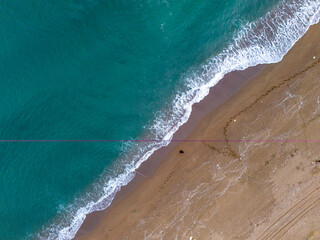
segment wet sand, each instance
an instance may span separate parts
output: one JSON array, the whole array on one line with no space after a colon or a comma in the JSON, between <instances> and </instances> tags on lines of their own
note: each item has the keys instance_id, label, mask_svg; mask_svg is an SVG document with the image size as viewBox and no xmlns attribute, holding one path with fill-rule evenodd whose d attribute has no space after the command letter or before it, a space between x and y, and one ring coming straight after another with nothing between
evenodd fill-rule
<instances>
[{"instance_id":1,"label":"wet sand","mask_svg":"<svg viewBox=\"0 0 320 240\"><path fill-rule=\"evenodd\" d=\"M320 208L320 160L320 142L309 140L320 140L320 24L311 27L305 36L300 39L280 63L260 66L229 74L213 88L205 99L194 107L190 120L175 134L174 139L218 139L227 141L215 142L191 142L173 143L157 152L140 167L134 180L119 192L115 200L107 210L89 215L77 235L77 239L241 239L318 239L320 234L319 218ZM179 150L185 151L180 155Z\"/></svg>"}]
</instances>

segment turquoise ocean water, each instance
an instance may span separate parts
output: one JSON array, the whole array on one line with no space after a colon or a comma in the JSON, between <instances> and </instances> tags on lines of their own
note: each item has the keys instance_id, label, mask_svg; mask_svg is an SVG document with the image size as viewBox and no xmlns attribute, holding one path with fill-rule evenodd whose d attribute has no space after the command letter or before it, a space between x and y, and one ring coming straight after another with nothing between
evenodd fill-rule
<instances>
[{"instance_id":1,"label":"turquoise ocean water","mask_svg":"<svg viewBox=\"0 0 320 240\"><path fill-rule=\"evenodd\" d=\"M53 1L27 0L0 0L0 140L122 140L143 139L170 140L176 129L188 119L192 104L199 101L208 93L208 89L221 79L225 73L261 63L277 62L305 32L309 26L319 20L320 0L290 0L286 1L274 0L153 0L120 1L100 0L57 0ZM134 175L134 169L157 149L169 141L151 142L0 142L0 239L71 239L83 221L86 214L95 210L106 208L121 185L125 185Z\"/></svg>"}]
</instances>

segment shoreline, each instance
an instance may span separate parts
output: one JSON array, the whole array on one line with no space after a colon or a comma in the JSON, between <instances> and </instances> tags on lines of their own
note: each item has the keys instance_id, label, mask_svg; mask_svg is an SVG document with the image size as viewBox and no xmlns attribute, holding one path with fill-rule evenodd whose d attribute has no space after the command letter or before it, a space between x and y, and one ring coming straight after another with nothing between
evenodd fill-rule
<instances>
[{"instance_id":1,"label":"shoreline","mask_svg":"<svg viewBox=\"0 0 320 240\"><path fill-rule=\"evenodd\" d=\"M187 123L180 127L180 128L174 135L173 139L184 139L188 136L194 135L195 128L199 132L203 131L208 126L208 116L212 116L215 111L218 112L217 117L223 105L224 108L232 99L235 99L234 95L239 95L245 91L245 88L251 88L246 85L252 85L256 82L260 75L267 75L271 68L274 71L285 62L293 64L291 67L301 68L301 63L295 63L294 60L288 60L288 55L292 55L292 52L297 52L297 48L302 48L301 43L304 39L309 38L304 36L295 45L280 63L259 66L249 68L243 71L238 71L227 74L221 81L210 90L210 94L202 101L194 105L192 113ZM80 238L92 234L99 226L101 229L101 222L110 212L115 210L118 206L126 201L129 202L129 194L132 199L132 194L141 191L142 185L155 178L155 173L160 172L159 168L166 164L168 165L168 158L173 155L176 155L179 146L188 144L183 144L172 142L169 145L156 151L151 157L140 166L134 179L117 193L115 198L112 203L107 209L100 212L96 212L89 214L81 227L77 233L76 238ZM282 71L279 77L286 77L286 71ZM319 28L319 24L309 27L313 29ZM315 32L316 30L310 30L309 28L308 32ZM257 85L262 85L266 83L255 83ZM238 77L242 81L235 81ZM308 57L310 59L309 53L305 53ZM227 84L231 84L232 81L232 88ZM235 87L234 83L240 84ZM216 93L220 93L219 97Z\"/></svg>"},{"instance_id":2,"label":"shoreline","mask_svg":"<svg viewBox=\"0 0 320 240\"><path fill-rule=\"evenodd\" d=\"M202 119L220 106L237 92L248 82L263 70L266 65L256 65L258 66L250 67L244 70L239 70L226 74L215 86L211 88L209 94L201 101L193 105L191 114L187 122L181 126L175 134L174 134L172 139L186 139L196 127L201 120ZM108 209L132 192L141 182L152 175L157 168L166 157L180 142L171 141L168 145L157 150L144 162L141 165L136 171L135 177L126 185L122 187L116 194L111 204L107 209L100 211L96 211L87 215L85 220L78 231L75 237L76 239L84 236L91 232L101 221Z\"/></svg>"},{"instance_id":3,"label":"shoreline","mask_svg":"<svg viewBox=\"0 0 320 240\"><path fill-rule=\"evenodd\" d=\"M212 57L201 66L203 71L198 74L192 79L185 79L192 86L190 91L184 92L180 95L176 95L175 99L170 110L169 119L161 117L157 120L156 125L163 126L154 133L161 138L169 139L179 127L189 119L192 106L203 99L214 85L219 82L223 75L237 69L244 69L250 66L261 64L267 64L280 61L293 45L304 35L311 25L315 24L319 19L319 4L316 2L300 1L302 2L291 2L285 5L281 3L274 9L256 21L249 24L248 28L244 28L234 36L234 42L217 55ZM111 202L116 191L113 184L106 186L101 193L106 193L98 201L94 200L93 205L86 205L80 208L82 212L76 212L76 214L70 214L67 219L68 225L62 225L58 224L58 228L50 226L50 237L67 238L73 238L78 231L86 216L102 203L108 206ZM141 155L137 156L133 163L136 166L127 165L125 171L127 174L124 180L122 175L114 179L117 183L117 187L128 183L130 176L140 164L144 162L157 148L169 143L167 143L151 147L153 149L147 150ZM200 78L200 82L194 80ZM109 201L102 200L109 198ZM102 196L99 192L97 196ZM287 15L288 12L293 14ZM263 33L260 29L264 29Z\"/></svg>"}]
</instances>

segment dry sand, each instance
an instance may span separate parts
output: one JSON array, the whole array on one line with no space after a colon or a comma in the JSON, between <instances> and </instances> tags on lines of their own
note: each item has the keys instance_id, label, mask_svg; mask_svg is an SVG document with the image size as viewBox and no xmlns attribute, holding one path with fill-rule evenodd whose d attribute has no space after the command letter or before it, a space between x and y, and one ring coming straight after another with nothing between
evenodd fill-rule
<instances>
[{"instance_id":1,"label":"dry sand","mask_svg":"<svg viewBox=\"0 0 320 240\"><path fill-rule=\"evenodd\" d=\"M320 24L311 27L307 33L291 50L280 63L268 65L230 98L199 121L187 139L226 139L226 142L183 142L171 147L170 152L151 175L137 182L136 187L120 198L98 217L99 223L91 232L82 231L81 239L242 239L320 239L320 161L320 142L306 142L294 140L320 140ZM235 142L228 140L289 140L291 141L251 141ZM178 153L182 149L184 154Z\"/></svg>"}]
</instances>

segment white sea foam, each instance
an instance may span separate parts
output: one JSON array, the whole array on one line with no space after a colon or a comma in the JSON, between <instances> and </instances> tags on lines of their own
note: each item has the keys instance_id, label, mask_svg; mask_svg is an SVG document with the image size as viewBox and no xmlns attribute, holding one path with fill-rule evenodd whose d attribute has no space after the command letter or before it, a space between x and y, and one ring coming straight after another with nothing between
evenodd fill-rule
<instances>
[{"instance_id":1,"label":"white sea foam","mask_svg":"<svg viewBox=\"0 0 320 240\"><path fill-rule=\"evenodd\" d=\"M123 186L130 182L135 175L135 170L156 150L164 146L168 145L173 135L178 129L183 124L188 120L192 110L192 105L200 101L209 93L209 89L212 87L228 73L237 70L242 70L254 65L279 62L294 44L298 40L304 35L310 26L317 23L320 18L320 0L291 0L280 3L275 9L256 21L247 25L241 30L230 44L228 48L224 49L221 53L211 58L201 67L201 71L194 73L185 79L187 90L183 92L179 92L169 110L161 112L149 131L148 139L160 140L156 142L133 144L129 147L132 149L130 156L125 156L119 160L114 172L106 172L98 183L94 184L88 194L71 205L66 209L62 209L58 220L58 224L53 224L43 229L37 236L39 239L54 239L64 240L73 238L83 222L87 214L99 210L107 208L111 203L117 191Z\"/></svg>"}]
</instances>

